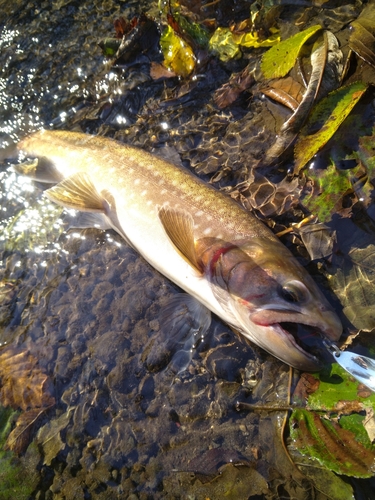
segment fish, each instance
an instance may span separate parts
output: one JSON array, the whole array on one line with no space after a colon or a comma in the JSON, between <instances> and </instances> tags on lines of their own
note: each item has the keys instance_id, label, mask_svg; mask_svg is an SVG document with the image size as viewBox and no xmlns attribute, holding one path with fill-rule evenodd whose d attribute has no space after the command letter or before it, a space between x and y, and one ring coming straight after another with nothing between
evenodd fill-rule
<instances>
[{"instance_id":1,"label":"fish","mask_svg":"<svg viewBox=\"0 0 375 500\"><path fill-rule=\"evenodd\" d=\"M195 299L199 305L217 315L234 330L285 363L300 370L313 371L320 369L324 364L316 348L311 349L299 331L307 329L308 335L336 342L343 332L340 319L315 282L304 268L266 225L232 199L197 177L185 167L174 164L143 150L106 137L90 135L78 132L42 129L23 138L14 146L13 157L20 154L31 160L14 166L16 171L46 185L45 195L52 201L64 207L90 213L99 228L112 228L152 266Z\"/></svg>"}]
</instances>

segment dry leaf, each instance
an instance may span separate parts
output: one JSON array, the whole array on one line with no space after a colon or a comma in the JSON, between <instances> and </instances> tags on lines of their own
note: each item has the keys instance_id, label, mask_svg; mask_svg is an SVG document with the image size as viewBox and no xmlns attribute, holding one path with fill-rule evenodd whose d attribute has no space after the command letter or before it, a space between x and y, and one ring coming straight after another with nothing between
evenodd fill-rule
<instances>
[{"instance_id":1,"label":"dry leaf","mask_svg":"<svg viewBox=\"0 0 375 500\"><path fill-rule=\"evenodd\" d=\"M363 422L363 424L365 428L371 442L375 442L375 417L373 408L365 408L366 412L366 416Z\"/></svg>"},{"instance_id":2,"label":"dry leaf","mask_svg":"<svg viewBox=\"0 0 375 500\"><path fill-rule=\"evenodd\" d=\"M43 427L39 429L36 439L38 444L43 445L44 459L43 463L49 466L54 458L58 455L59 452L65 449L66 445L61 438L61 433L69 424L71 416L70 410L63 414L56 420L48 421Z\"/></svg>"},{"instance_id":3,"label":"dry leaf","mask_svg":"<svg viewBox=\"0 0 375 500\"><path fill-rule=\"evenodd\" d=\"M38 367L38 360L31 355L28 351L23 351L14 347L10 346L0 351L0 401L3 406L10 406L15 409L19 408L25 411L33 408L49 406L54 403L54 398L52 397L53 387L51 380Z\"/></svg>"},{"instance_id":4,"label":"dry leaf","mask_svg":"<svg viewBox=\"0 0 375 500\"><path fill-rule=\"evenodd\" d=\"M5 449L9 449L19 455L25 452L29 444L31 439L31 435L34 429L37 422L44 413L46 408L37 408L21 413L18 419L15 427L9 435L5 445Z\"/></svg>"},{"instance_id":5,"label":"dry leaf","mask_svg":"<svg viewBox=\"0 0 375 500\"><path fill-rule=\"evenodd\" d=\"M9 346L0 351L0 403L1 405L23 410L17 421L16 426L8 437L6 445L7 448L19 454L25 451L30 441L31 434L34 429L37 422L46 410L55 404L55 400L53 396L53 386L52 382L49 378L38 366L38 360L28 352L12 346Z\"/></svg>"},{"instance_id":6,"label":"dry leaf","mask_svg":"<svg viewBox=\"0 0 375 500\"><path fill-rule=\"evenodd\" d=\"M291 109L294 113L298 109L299 105L302 101L305 90L303 86L298 82L289 76L289 77L284 78L271 81L266 87L261 88L261 91L267 96Z\"/></svg>"}]
</instances>

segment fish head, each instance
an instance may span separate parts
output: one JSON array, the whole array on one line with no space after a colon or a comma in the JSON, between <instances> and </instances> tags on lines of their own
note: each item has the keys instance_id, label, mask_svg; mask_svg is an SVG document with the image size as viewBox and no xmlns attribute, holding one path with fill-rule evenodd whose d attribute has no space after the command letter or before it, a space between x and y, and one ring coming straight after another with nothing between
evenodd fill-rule
<instances>
[{"instance_id":1,"label":"fish head","mask_svg":"<svg viewBox=\"0 0 375 500\"><path fill-rule=\"evenodd\" d=\"M276 240L266 239L245 242L237 241L233 244L213 238L204 238L198 242L204 271L212 284L215 296L220 303L235 319L231 324L237 324L237 329L252 341L289 365L302 370L314 371L322 367L327 356L322 340L326 338L336 342L342 334L342 325L337 315L312 278L285 247Z\"/></svg>"}]
</instances>

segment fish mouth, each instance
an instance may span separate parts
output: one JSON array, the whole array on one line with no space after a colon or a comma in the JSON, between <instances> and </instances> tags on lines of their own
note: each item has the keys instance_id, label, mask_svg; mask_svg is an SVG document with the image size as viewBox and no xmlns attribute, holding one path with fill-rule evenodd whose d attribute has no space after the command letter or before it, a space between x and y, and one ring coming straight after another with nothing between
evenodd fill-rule
<instances>
[{"instance_id":1,"label":"fish mouth","mask_svg":"<svg viewBox=\"0 0 375 500\"><path fill-rule=\"evenodd\" d=\"M320 330L312 326L299 323L286 322L272 324L272 326L280 336L286 336L288 340L293 346L298 351L306 358L306 362L299 368L305 370L319 370L332 361L332 357L324 345L323 340L328 337Z\"/></svg>"},{"instance_id":2,"label":"fish mouth","mask_svg":"<svg viewBox=\"0 0 375 500\"><path fill-rule=\"evenodd\" d=\"M265 336L263 345L265 349L286 363L298 369L305 371L317 371L332 362L332 357L323 344L324 338L335 342L340 338L342 331L342 325L336 314L330 309L321 310L307 316L299 312L263 309L250 315L250 321L263 328Z\"/></svg>"}]
</instances>

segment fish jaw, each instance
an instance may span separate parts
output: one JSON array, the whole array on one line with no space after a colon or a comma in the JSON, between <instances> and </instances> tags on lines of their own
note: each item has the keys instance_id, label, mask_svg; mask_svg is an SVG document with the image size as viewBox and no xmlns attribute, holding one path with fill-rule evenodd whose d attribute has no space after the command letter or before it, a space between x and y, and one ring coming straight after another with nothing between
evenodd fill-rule
<instances>
[{"instance_id":1,"label":"fish jaw","mask_svg":"<svg viewBox=\"0 0 375 500\"><path fill-rule=\"evenodd\" d=\"M334 342L338 341L342 333L342 324L334 311L324 305L319 304L319 306L310 306L308 312L283 310L278 310L266 308L260 309L249 315L250 320L254 323L261 326L268 326L280 323L293 323L300 324L312 327L323 336Z\"/></svg>"},{"instance_id":2,"label":"fish jaw","mask_svg":"<svg viewBox=\"0 0 375 500\"><path fill-rule=\"evenodd\" d=\"M317 357L310 354L298 345L293 336L278 323L266 326L253 323L250 328L247 324L246 330L241 330L241 333L250 340L261 347L268 352L285 363L301 371L317 371L322 369L322 362Z\"/></svg>"},{"instance_id":3,"label":"fish jaw","mask_svg":"<svg viewBox=\"0 0 375 500\"><path fill-rule=\"evenodd\" d=\"M291 311L285 311L265 309L260 309L247 317L251 323L253 336L258 331L258 344L260 335L266 344L265 349L281 360L298 369L308 371L313 371L321 369L327 356L322 341L325 337L333 341L338 341L342 333L342 325L334 311L323 306L310 308L309 314ZM302 339L300 334L291 334L291 327L294 323L297 330L309 327ZM313 346L314 354L305 348L305 342Z\"/></svg>"}]
</instances>

